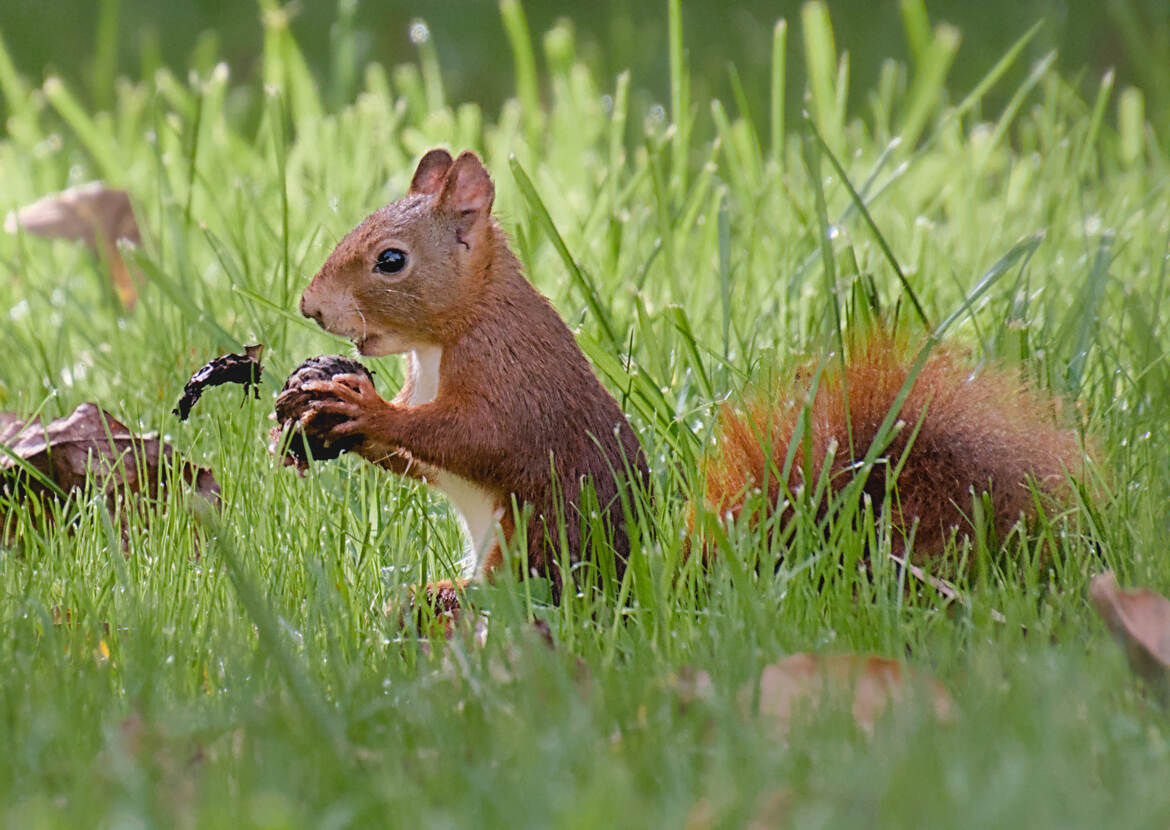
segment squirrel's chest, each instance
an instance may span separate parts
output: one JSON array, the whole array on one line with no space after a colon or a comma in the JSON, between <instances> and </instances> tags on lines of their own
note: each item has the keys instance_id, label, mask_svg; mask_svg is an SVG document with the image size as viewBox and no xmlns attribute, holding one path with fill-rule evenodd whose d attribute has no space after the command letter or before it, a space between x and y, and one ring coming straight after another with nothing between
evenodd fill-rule
<instances>
[{"instance_id":1,"label":"squirrel's chest","mask_svg":"<svg viewBox=\"0 0 1170 830\"><path fill-rule=\"evenodd\" d=\"M469 480L441 468L427 464L422 479L446 496L459 515L466 542L466 549L463 567L466 576L472 576L479 572L488 553L492 549L497 525L504 513L502 502L498 496ZM438 393L440 378L439 371L442 355L441 346L427 346L414 349L408 354L409 392L404 401L408 405L416 406L432 402Z\"/></svg>"}]
</instances>

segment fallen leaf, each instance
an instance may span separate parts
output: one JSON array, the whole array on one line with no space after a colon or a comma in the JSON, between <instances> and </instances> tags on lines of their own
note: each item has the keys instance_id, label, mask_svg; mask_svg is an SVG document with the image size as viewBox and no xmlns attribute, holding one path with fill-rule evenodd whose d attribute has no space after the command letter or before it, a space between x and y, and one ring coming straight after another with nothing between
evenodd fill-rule
<instances>
[{"instance_id":1,"label":"fallen leaf","mask_svg":"<svg viewBox=\"0 0 1170 830\"><path fill-rule=\"evenodd\" d=\"M94 765L96 780L103 789L115 787L124 769L150 769L152 791L165 801L175 815L188 816L193 814L192 806L199 791L200 771L206 759L204 747L195 730L173 719L154 722L136 709L119 721L107 721L101 724L104 742ZM220 745L227 742L219 738Z\"/></svg>"},{"instance_id":2,"label":"fallen leaf","mask_svg":"<svg viewBox=\"0 0 1170 830\"><path fill-rule=\"evenodd\" d=\"M859 727L868 734L872 734L877 719L890 704L912 697L916 688L929 693L929 700L936 716L943 722L954 720L953 702L940 682L897 661L883 657L854 655L820 655L803 653L793 655L765 667L759 682L759 711L782 728L787 726L794 712L802 705L815 706L821 699L852 690L852 714Z\"/></svg>"},{"instance_id":3,"label":"fallen leaf","mask_svg":"<svg viewBox=\"0 0 1170 830\"><path fill-rule=\"evenodd\" d=\"M787 788L781 787L762 791L754 801L752 815L745 826L749 830L769 830L775 828L788 826L792 802L792 794ZM708 830L713 827L727 826L727 817L717 815L721 811L714 807L708 797L701 797L692 806L683 826L684 830ZM736 792L733 797L737 808L743 795ZM725 801L722 809L726 810L730 804Z\"/></svg>"},{"instance_id":4,"label":"fallen leaf","mask_svg":"<svg viewBox=\"0 0 1170 830\"><path fill-rule=\"evenodd\" d=\"M708 672L688 665L680 666L677 673L667 678L668 686L674 690L677 700L684 709L696 701L710 698L714 692L714 685Z\"/></svg>"},{"instance_id":5,"label":"fallen leaf","mask_svg":"<svg viewBox=\"0 0 1170 830\"><path fill-rule=\"evenodd\" d=\"M118 508L119 496L140 494L153 498L158 496L166 481L166 465L179 462L182 477L195 491L217 507L220 488L211 471L176 458L171 447L152 435L138 436L94 403L82 403L68 416L44 423L38 418L22 419L9 413L0 413L0 493L18 496L8 502L18 502L22 491L35 496L52 496L80 491L91 478L101 483L112 513ZM9 517L0 511L0 519Z\"/></svg>"},{"instance_id":6,"label":"fallen leaf","mask_svg":"<svg viewBox=\"0 0 1170 830\"><path fill-rule=\"evenodd\" d=\"M192 408L206 388L231 383L242 384L244 388L244 400L250 389L259 401L258 385L262 375L261 356L265 346L261 344L245 346L243 354L230 353L211 360L193 374L184 387L184 392L173 412L182 420L186 420Z\"/></svg>"},{"instance_id":7,"label":"fallen leaf","mask_svg":"<svg viewBox=\"0 0 1170 830\"><path fill-rule=\"evenodd\" d=\"M14 413L0 411L0 444L7 445L13 437L23 429L28 420Z\"/></svg>"},{"instance_id":8,"label":"fallen leaf","mask_svg":"<svg viewBox=\"0 0 1170 830\"><path fill-rule=\"evenodd\" d=\"M80 240L108 263L114 287L121 301L128 309L132 309L137 299L135 280L117 248L117 240L125 240L139 246L142 239L127 191L107 187L103 182L95 181L47 196L8 215L5 221L5 230L11 234L21 230L43 237Z\"/></svg>"},{"instance_id":9,"label":"fallen leaf","mask_svg":"<svg viewBox=\"0 0 1170 830\"><path fill-rule=\"evenodd\" d=\"M827 655L797 653L764 667L758 681L743 688L739 695L739 703L747 712L758 697L758 714L781 733L786 731L794 715L803 709L814 709L825 699L840 699L848 693L852 697L851 711L856 724L868 735L872 735L877 719L891 704L909 700L929 702L935 716L942 723L951 723L955 716L954 703L943 685L937 679L894 660L881 657L849 654ZM682 703L686 705L695 699L709 697L714 688L708 672L683 667L674 684Z\"/></svg>"},{"instance_id":10,"label":"fallen leaf","mask_svg":"<svg viewBox=\"0 0 1170 830\"><path fill-rule=\"evenodd\" d=\"M124 239L138 245L142 241L127 191L107 187L101 181L94 181L47 196L8 215L4 230L14 234L18 228L43 237L82 240L96 253L98 237L104 237L112 241Z\"/></svg>"},{"instance_id":11,"label":"fallen leaf","mask_svg":"<svg viewBox=\"0 0 1170 830\"><path fill-rule=\"evenodd\" d=\"M1132 670L1155 686L1164 697L1170 694L1170 600L1151 589L1121 590L1112 571L1107 571L1095 576L1090 583L1089 594L1094 606L1125 653Z\"/></svg>"},{"instance_id":12,"label":"fallen leaf","mask_svg":"<svg viewBox=\"0 0 1170 830\"><path fill-rule=\"evenodd\" d=\"M793 799L791 792L786 788L781 787L761 793L756 801L754 813L748 826L748 830L766 830L787 825Z\"/></svg>"}]
</instances>

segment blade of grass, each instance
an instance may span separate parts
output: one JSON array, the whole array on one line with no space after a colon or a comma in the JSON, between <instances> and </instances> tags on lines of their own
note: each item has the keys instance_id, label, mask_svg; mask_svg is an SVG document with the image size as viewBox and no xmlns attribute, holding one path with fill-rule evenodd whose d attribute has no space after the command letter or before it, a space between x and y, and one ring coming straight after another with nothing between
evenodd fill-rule
<instances>
[{"instance_id":1,"label":"blade of grass","mask_svg":"<svg viewBox=\"0 0 1170 830\"><path fill-rule=\"evenodd\" d=\"M255 626L267 657L273 661L289 690L306 716L304 722L317 733L321 745L327 749L336 763L343 763L348 751L348 742L341 724L318 693L301 662L295 657L289 647L277 617L259 589L253 576L249 574L232 541L232 534L208 511L204 511L202 521L218 529L213 533L214 547L225 567L241 603Z\"/></svg>"},{"instance_id":2,"label":"blade of grass","mask_svg":"<svg viewBox=\"0 0 1170 830\"><path fill-rule=\"evenodd\" d=\"M981 145L981 156L976 168L983 168L991 156L992 151L1001 143L1027 97L1033 89L1050 69L1056 58L1055 51L1049 53L1036 64L1025 80L1015 92L997 121L989 139Z\"/></svg>"},{"instance_id":3,"label":"blade of grass","mask_svg":"<svg viewBox=\"0 0 1170 830\"><path fill-rule=\"evenodd\" d=\"M71 129L78 140L85 148L97 166L97 176L110 181L120 181L123 164L119 161L108 142L106 132L86 112L84 108L60 78L54 76L46 79L43 86L45 97Z\"/></svg>"},{"instance_id":4,"label":"blade of grass","mask_svg":"<svg viewBox=\"0 0 1170 830\"><path fill-rule=\"evenodd\" d=\"M561 258L573 282L578 286L589 309L601 328L607 342L615 351L620 351L621 344L615 332L610 313L603 305L595 284L587 277L574 260L535 187L515 156L509 158L509 165L521 194L540 226L548 236Z\"/></svg>"},{"instance_id":5,"label":"blade of grass","mask_svg":"<svg viewBox=\"0 0 1170 830\"><path fill-rule=\"evenodd\" d=\"M99 109L108 110L113 104L113 93L119 48L118 35L119 0L99 0L96 30L94 34L94 54L90 70L90 90L95 106Z\"/></svg>"},{"instance_id":6,"label":"blade of grass","mask_svg":"<svg viewBox=\"0 0 1170 830\"><path fill-rule=\"evenodd\" d=\"M782 17L775 25L773 32L771 67L770 110L771 138L771 153L772 159L781 171L784 166L786 90L787 22Z\"/></svg>"},{"instance_id":7,"label":"blade of grass","mask_svg":"<svg viewBox=\"0 0 1170 830\"><path fill-rule=\"evenodd\" d=\"M1076 314L1070 316L1060 339L1062 343L1071 343L1071 356L1065 374L1066 387L1070 395L1075 397L1080 393L1094 332L1099 323L1102 302L1109 277L1109 271L1113 258L1113 236L1107 233L1099 241L1092 265L1075 303Z\"/></svg>"},{"instance_id":8,"label":"blade of grass","mask_svg":"<svg viewBox=\"0 0 1170 830\"><path fill-rule=\"evenodd\" d=\"M1094 104L1077 163L1077 172L1078 178L1083 178L1087 172L1090 163L1093 158L1093 154L1106 108L1111 97L1114 83L1114 73L1111 68L1103 75Z\"/></svg>"},{"instance_id":9,"label":"blade of grass","mask_svg":"<svg viewBox=\"0 0 1170 830\"><path fill-rule=\"evenodd\" d=\"M838 117L837 68L838 60L828 6L820 0L811 0L801 7L801 16L805 61L811 101L812 116L832 147L839 151L844 151L844 139L843 126Z\"/></svg>"},{"instance_id":10,"label":"blade of grass","mask_svg":"<svg viewBox=\"0 0 1170 830\"><path fill-rule=\"evenodd\" d=\"M16 117L22 117L28 106L29 91L16 68L1 32L0 33L0 95L11 116Z\"/></svg>"},{"instance_id":11,"label":"blade of grass","mask_svg":"<svg viewBox=\"0 0 1170 830\"><path fill-rule=\"evenodd\" d=\"M916 144L931 112L944 99L946 78L958 52L961 38L958 30L948 25L939 25L929 43L928 47L916 64L914 79L903 109L904 115L899 133L906 146L912 147Z\"/></svg>"},{"instance_id":12,"label":"blade of grass","mask_svg":"<svg viewBox=\"0 0 1170 830\"><path fill-rule=\"evenodd\" d=\"M916 65L921 64L931 44L931 28L924 0L900 0L900 9L911 57Z\"/></svg>"},{"instance_id":13,"label":"blade of grass","mask_svg":"<svg viewBox=\"0 0 1170 830\"><path fill-rule=\"evenodd\" d=\"M431 30L423 19L412 21L410 33L411 40L418 49L421 73L428 109L432 112L439 112L446 109L447 105L438 53Z\"/></svg>"},{"instance_id":14,"label":"blade of grass","mask_svg":"<svg viewBox=\"0 0 1170 830\"><path fill-rule=\"evenodd\" d=\"M890 266L894 271L904 291L914 308L920 320L927 329L931 328L931 324L917 295L902 269L884 236L874 221L864 201L852 184L847 174L811 120L806 118L805 123L821 150L826 156L850 195L851 203L861 215Z\"/></svg>"},{"instance_id":15,"label":"blade of grass","mask_svg":"<svg viewBox=\"0 0 1170 830\"><path fill-rule=\"evenodd\" d=\"M527 136L530 147L537 147L537 128L542 119L536 70L535 55L524 10L519 0L500 0L499 7L512 54L517 94L528 125Z\"/></svg>"},{"instance_id":16,"label":"blade of grass","mask_svg":"<svg viewBox=\"0 0 1170 830\"><path fill-rule=\"evenodd\" d=\"M670 71L671 115L674 131L672 140L671 193L681 194L687 191L690 143L690 79L683 45L681 0L668 0L668 44Z\"/></svg>"}]
</instances>

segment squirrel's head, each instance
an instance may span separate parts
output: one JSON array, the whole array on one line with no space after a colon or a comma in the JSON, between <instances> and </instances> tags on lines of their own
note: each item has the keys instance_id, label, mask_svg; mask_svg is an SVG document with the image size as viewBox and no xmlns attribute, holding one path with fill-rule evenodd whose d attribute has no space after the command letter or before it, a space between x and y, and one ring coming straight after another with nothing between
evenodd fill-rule
<instances>
[{"instance_id":1,"label":"squirrel's head","mask_svg":"<svg viewBox=\"0 0 1170 830\"><path fill-rule=\"evenodd\" d=\"M499 234L490 215L495 186L476 154L466 151L454 160L446 150L435 149L422 156L405 197L371 214L339 243L306 289L300 301L300 311L327 330L351 339L363 355L376 356L405 351L419 345L441 343L444 332L450 331L474 312L489 271Z\"/></svg>"}]
</instances>

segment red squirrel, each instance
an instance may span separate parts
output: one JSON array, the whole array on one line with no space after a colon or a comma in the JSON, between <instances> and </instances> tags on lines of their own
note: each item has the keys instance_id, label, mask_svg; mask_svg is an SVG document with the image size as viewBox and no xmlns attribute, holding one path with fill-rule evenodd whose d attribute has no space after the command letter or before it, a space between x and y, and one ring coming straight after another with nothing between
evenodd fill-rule
<instances>
[{"instance_id":1,"label":"red squirrel","mask_svg":"<svg viewBox=\"0 0 1170 830\"><path fill-rule=\"evenodd\" d=\"M343 375L303 386L315 396L301 426L311 434L316 412L341 416L341 422L321 429L325 441L360 435L355 451L368 460L400 474L423 480L446 495L460 515L468 546L461 580L429 586L430 600L445 611L457 606L457 583L489 576L502 563L501 538L512 547L516 528L514 506L532 511L527 521L527 558L533 573L549 577L559 595L562 527L567 560L575 566L593 544L579 515L584 482L591 481L620 578L630 548L625 513L631 508L631 485L645 487L650 475L641 444L612 395L601 385L560 314L528 281L491 212L495 186L476 154L465 152L454 160L447 151L435 148L421 158L405 197L373 213L341 240L304 292L299 309L328 331L351 339L362 356L407 353L408 378L393 401L382 400L366 375Z\"/></svg>"},{"instance_id":2,"label":"red squirrel","mask_svg":"<svg viewBox=\"0 0 1170 830\"><path fill-rule=\"evenodd\" d=\"M937 346L928 356L909 387L894 427L861 488L877 509L883 508L889 471L898 469L888 502L895 554L904 554L912 537L912 558L920 564L942 555L952 535L969 536L973 531L973 498L990 494L987 522L1000 541L1016 523L1037 513L1032 484L1053 505L1072 494L1068 474L1081 472L1089 455L1075 431L1056 427L1056 401L1025 384L1016 372L1001 367L976 370L953 347ZM752 489L767 487L766 509L792 511L777 478L788 463L787 495L827 478L829 492L838 491L856 474L911 373L919 346L879 326L849 338L846 362L831 358L817 377L816 367L806 366L788 383L749 395L741 406L725 405L721 411L716 445L704 462L705 507L721 518L739 519ZM816 506L823 516L826 498ZM806 427L801 427L801 413L807 413Z\"/></svg>"},{"instance_id":3,"label":"red squirrel","mask_svg":"<svg viewBox=\"0 0 1170 830\"><path fill-rule=\"evenodd\" d=\"M363 356L407 353L408 379L392 402L380 398L367 375L341 375L301 387L312 394L301 428L327 441L359 438L354 451L395 473L423 480L445 493L459 512L469 545L462 580L487 577L503 562L499 541L516 543L513 505L530 508L526 550L530 567L559 587L562 539L569 563L581 562L591 544L579 519L583 481L592 481L620 574L630 548L625 519L631 485L647 486L649 471L639 440L615 401L596 378L573 336L551 304L528 282L491 212L495 187L479 159L470 151L453 158L438 148L422 156L405 197L371 214L339 243L302 295L300 310L327 330L351 339ZM1049 402L1007 371L987 370L975 375L954 352L939 350L925 363L899 413L904 424L882 454L896 464L916 431L895 489L893 526L904 533L914 529L914 551L919 559L940 553L952 531L967 532L972 495L992 487L994 528L1001 533L1034 510L1029 481L1055 495L1083 457L1074 433L1055 428ZM810 452L816 477L834 445L830 484L835 488L857 469L910 372L914 356L906 341L878 332L854 344L847 368L824 371L809 407L809 433L799 439ZM769 481L768 470L782 470L809 388L799 377L794 387L759 396L744 409L723 407L716 446L704 465L706 506L721 516L739 516L748 491ZM431 601L446 611L457 607L457 583L429 585ZM884 465L877 465L864 488L880 506L885 493ZM772 476L766 509L776 510L783 494ZM792 464L789 488L799 487L805 463Z\"/></svg>"}]
</instances>

